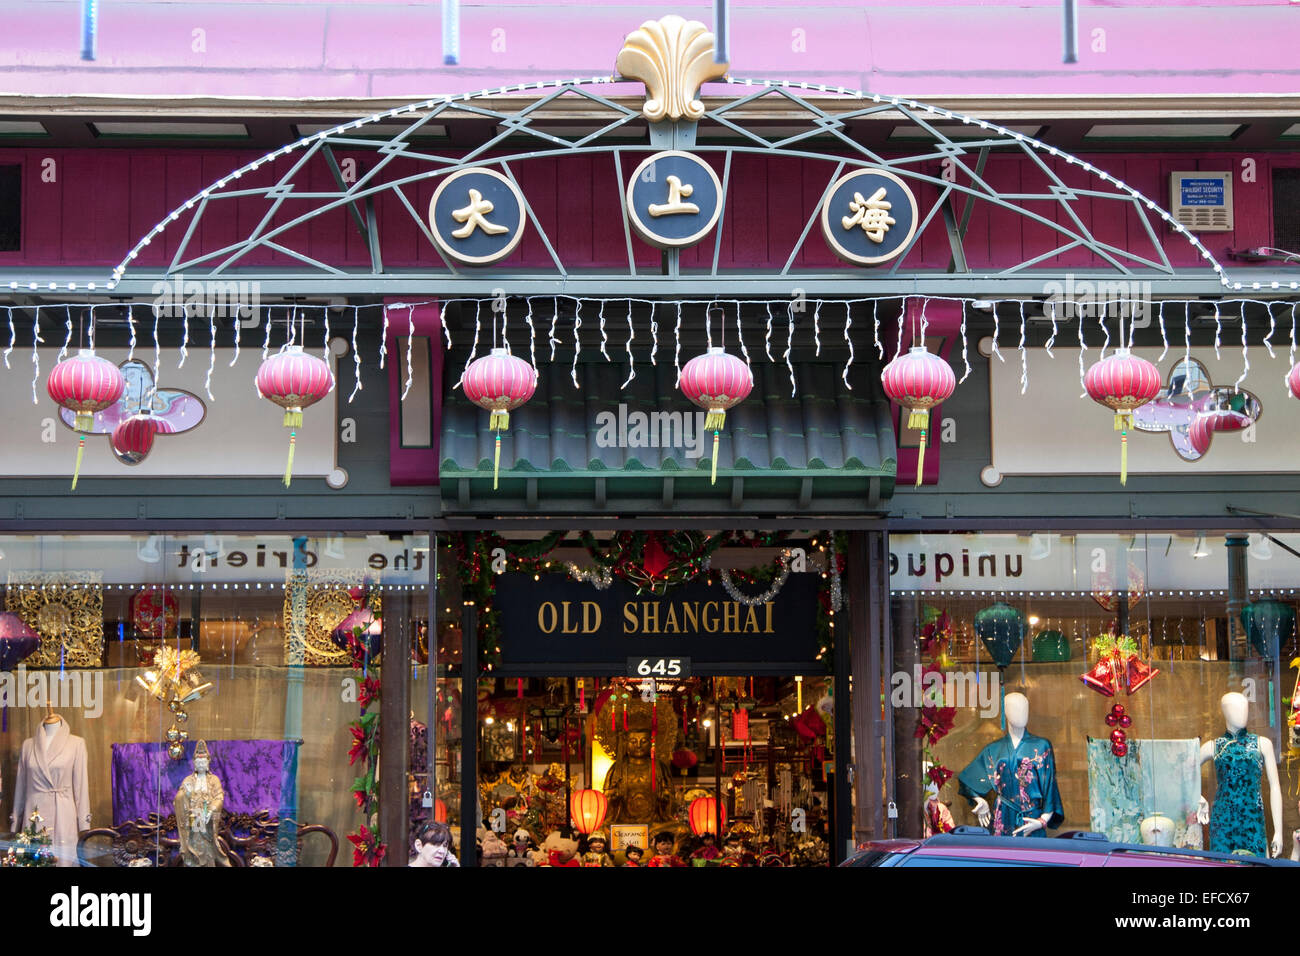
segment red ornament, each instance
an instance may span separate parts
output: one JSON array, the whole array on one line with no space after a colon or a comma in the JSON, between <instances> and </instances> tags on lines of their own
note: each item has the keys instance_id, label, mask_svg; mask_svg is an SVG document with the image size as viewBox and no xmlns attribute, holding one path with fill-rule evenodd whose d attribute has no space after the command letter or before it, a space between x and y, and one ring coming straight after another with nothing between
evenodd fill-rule
<instances>
[{"instance_id":1,"label":"red ornament","mask_svg":"<svg viewBox=\"0 0 1300 956\"><path fill-rule=\"evenodd\" d=\"M259 394L285 409L283 426L291 429L288 455L283 483L286 487L290 485L296 440L296 431L303 423L303 410L325 397L332 390L334 383L333 374L325 361L304 352L301 345L288 345L279 353L269 357L261 364L256 377L256 387Z\"/></svg>"},{"instance_id":2,"label":"red ornament","mask_svg":"<svg viewBox=\"0 0 1300 956\"><path fill-rule=\"evenodd\" d=\"M708 412L704 427L714 431L711 473L711 483L715 483L721 430L725 425L726 411L746 399L753 389L753 374L747 363L719 347L709 347L704 355L694 357L683 366L680 373L679 386L688 399Z\"/></svg>"},{"instance_id":3,"label":"red ornament","mask_svg":"<svg viewBox=\"0 0 1300 956\"><path fill-rule=\"evenodd\" d=\"M921 431L916 474L916 485L921 486L930 410L951 396L956 386L955 374L947 363L923 346L913 346L908 353L898 356L886 366L882 374L882 382L886 395L899 405L909 409L908 427Z\"/></svg>"},{"instance_id":4,"label":"red ornament","mask_svg":"<svg viewBox=\"0 0 1300 956\"><path fill-rule=\"evenodd\" d=\"M684 748L676 750L672 755L671 761L674 766L684 771L696 766L698 763L698 757L693 751Z\"/></svg>"},{"instance_id":5,"label":"red ornament","mask_svg":"<svg viewBox=\"0 0 1300 956\"><path fill-rule=\"evenodd\" d=\"M712 797L698 797L692 801L689 807L689 821L692 831L697 837L710 832L717 837L719 817L724 828L726 823L726 813L725 806L721 805Z\"/></svg>"},{"instance_id":6,"label":"red ornament","mask_svg":"<svg viewBox=\"0 0 1300 956\"><path fill-rule=\"evenodd\" d=\"M494 458L494 490L498 485L501 433L509 428L509 412L525 404L534 394L538 377L536 369L527 362L508 353L505 348L493 348L489 355L474 360L465 371L462 381L465 397L490 412L489 430L496 432Z\"/></svg>"},{"instance_id":7,"label":"red ornament","mask_svg":"<svg viewBox=\"0 0 1300 956\"><path fill-rule=\"evenodd\" d=\"M1117 757L1123 757L1127 755L1128 747L1126 742L1112 743L1112 753Z\"/></svg>"},{"instance_id":8,"label":"red ornament","mask_svg":"<svg viewBox=\"0 0 1300 956\"><path fill-rule=\"evenodd\" d=\"M75 470L71 489L76 490L85 444L85 435L93 428L94 415L117 402L125 390L125 380L116 364L96 356L92 349L83 349L75 356L63 360L54 367L47 380L47 394L59 405L75 413L73 428L80 433Z\"/></svg>"},{"instance_id":9,"label":"red ornament","mask_svg":"<svg viewBox=\"0 0 1300 956\"><path fill-rule=\"evenodd\" d=\"M1113 743L1122 743L1126 741L1126 735L1124 731L1119 729L1116 729L1111 732L1110 738Z\"/></svg>"},{"instance_id":10,"label":"red ornament","mask_svg":"<svg viewBox=\"0 0 1300 956\"><path fill-rule=\"evenodd\" d=\"M1160 373L1154 364L1131 354L1127 348L1119 348L1111 355L1094 364L1085 375L1085 389L1093 400L1115 411L1114 430L1121 432L1121 484L1127 484L1127 434L1133 423L1133 411L1155 398L1161 390Z\"/></svg>"},{"instance_id":11,"label":"red ornament","mask_svg":"<svg viewBox=\"0 0 1300 956\"><path fill-rule=\"evenodd\" d=\"M148 587L135 593L130 601L132 623L137 633L153 638L162 638L175 633L179 619L179 603L174 593L167 589Z\"/></svg>"},{"instance_id":12,"label":"red ornament","mask_svg":"<svg viewBox=\"0 0 1300 956\"><path fill-rule=\"evenodd\" d=\"M151 451L156 435L174 433L174 427L165 420L143 412L131 416L117 424L111 436L112 447L121 461L131 466L140 463Z\"/></svg>"},{"instance_id":13,"label":"red ornament","mask_svg":"<svg viewBox=\"0 0 1300 956\"><path fill-rule=\"evenodd\" d=\"M1118 685L1118 674L1115 654L1103 653L1095 666L1084 674L1080 678L1087 686L1107 697L1113 697Z\"/></svg>"}]
</instances>

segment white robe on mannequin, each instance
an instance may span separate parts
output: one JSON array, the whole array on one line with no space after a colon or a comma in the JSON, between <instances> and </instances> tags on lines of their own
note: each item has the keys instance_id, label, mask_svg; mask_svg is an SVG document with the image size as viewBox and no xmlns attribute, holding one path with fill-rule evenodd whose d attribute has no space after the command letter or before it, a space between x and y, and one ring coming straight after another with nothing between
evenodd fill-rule
<instances>
[{"instance_id":1,"label":"white robe on mannequin","mask_svg":"<svg viewBox=\"0 0 1300 956\"><path fill-rule=\"evenodd\" d=\"M87 751L84 739L70 734L68 724L60 716L58 727L51 740L41 740L45 735L44 726L22 744L15 789L11 827L15 833L25 828L32 811L38 811L52 839L52 849L60 866L77 866L76 847L79 832L90 827L90 809L87 780Z\"/></svg>"}]
</instances>

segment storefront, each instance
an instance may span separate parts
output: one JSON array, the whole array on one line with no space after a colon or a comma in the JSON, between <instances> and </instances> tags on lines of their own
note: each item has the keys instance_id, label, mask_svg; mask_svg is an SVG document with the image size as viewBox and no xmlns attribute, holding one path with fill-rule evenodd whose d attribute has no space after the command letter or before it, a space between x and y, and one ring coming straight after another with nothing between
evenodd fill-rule
<instances>
[{"instance_id":1,"label":"storefront","mask_svg":"<svg viewBox=\"0 0 1300 956\"><path fill-rule=\"evenodd\" d=\"M1223 743L1289 759L1294 596L1288 415L1245 371L1277 385L1290 365L1266 338L1295 307L1288 300L1228 298L1229 276L1201 240L1156 204L1166 159L1134 154L1129 184L1030 134L914 101L817 84L738 80L712 59L703 26L668 18L630 33L615 76L523 85L408 104L311 134L261 157L175 162L188 197L125 250L104 291L84 278L9 283L8 325L34 370L0 377L0 394L18 409L75 346L98 347L127 384L88 424L46 402L39 445L15 416L0 560L7 567L0 767L15 830L39 813L59 862L101 865L439 865L451 851L466 865L831 866L860 842L978 820L959 795L984 800L993 829L1093 829L1126 841L1209 845L1198 797L1214 802L1201 773L1229 691L1251 736ZM1115 341L1161 365L1162 392L1130 422L1076 398L1075 378ZM290 390L250 373L281 353L321 364L320 396L298 419ZM1066 310L1064 276L1076 269L1122 277L1091 313ZM923 376L899 393L883 372L908 355L945 367L950 386ZM1032 749L1025 779L1005 777L994 746L1008 730ZM1266 779L1269 840L1299 823ZM660 71L666 48L699 40L698 70ZM1222 413L1211 432L1241 431L1241 454L1211 448L1198 416ZM1236 315L1243 369L1219 354L1222 325ZM1222 487L1227 472L1245 479L1257 517ZM696 101L702 83L724 79L742 95ZM172 157L128 156L132 181ZM148 442L117 430L148 407ZM904 136L864 129L889 117ZM57 487L77 467L81 491Z\"/></svg>"}]
</instances>

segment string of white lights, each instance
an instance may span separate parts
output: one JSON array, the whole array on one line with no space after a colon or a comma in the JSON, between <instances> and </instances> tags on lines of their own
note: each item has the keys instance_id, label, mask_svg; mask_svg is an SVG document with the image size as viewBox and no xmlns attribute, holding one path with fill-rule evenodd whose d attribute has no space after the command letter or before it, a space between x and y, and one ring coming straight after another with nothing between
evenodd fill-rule
<instances>
[{"instance_id":1,"label":"string of white lights","mask_svg":"<svg viewBox=\"0 0 1300 956\"><path fill-rule=\"evenodd\" d=\"M609 360L607 349L607 337L605 311L606 301L602 299L600 304L598 316L598 322L600 338L600 351L607 363Z\"/></svg>"},{"instance_id":2,"label":"string of white lights","mask_svg":"<svg viewBox=\"0 0 1300 956\"><path fill-rule=\"evenodd\" d=\"M360 309L354 306L354 322L351 339L354 364L354 370L355 380L354 387L348 398L349 405L355 396L362 388L362 374L360 352L358 345L359 317Z\"/></svg>"},{"instance_id":3,"label":"string of white lights","mask_svg":"<svg viewBox=\"0 0 1300 956\"><path fill-rule=\"evenodd\" d=\"M408 332L406 354L406 376L403 390L401 394L401 400L405 401L414 379L413 360L413 347L415 340L415 324L414 320L415 306L408 306ZM503 338L505 333L503 325Z\"/></svg>"},{"instance_id":4,"label":"string of white lights","mask_svg":"<svg viewBox=\"0 0 1300 956\"><path fill-rule=\"evenodd\" d=\"M854 354L852 339L850 335L850 331L852 323L852 313L851 308L846 307L846 319L844 329L844 337L849 349L849 356L845 364L842 374L842 378L846 386L851 390L852 387L848 380L849 371L853 362ZM901 339L901 317L900 319L900 341Z\"/></svg>"},{"instance_id":5,"label":"string of white lights","mask_svg":"<svg viewBox=\"0 0 1300 956\"><path fill-rule=\"evenodd\" d=\"M571 372L571 377L575 388L579 387L576 371L579 356L581 349L579 332L582 322L580 314L581 306L580 299L575 305L575 310L573 332L574 338L575 350ZM679 311L679 324L680 322L680 309Z\"/></svg>"},{"instance_id":6,"label":"string of white lights","mask_svg":"<svg viewBox=\"0 0 1300 956\"><path fill-rule=\"evenodd\" d=\"M1221 332L1222 326L1220 310L1216 302L1214 306L1214 322L1215 326L1214 345L1215 359L1220 360L1220 350Z\"/></svg>"},{"instance_id":7,"label":"string of white lights","mask_svg":"<svg viewBox=\"0 0 1300 956\"><path fill-rule=\"evenodd\" d=\"M1058 332L1058 322L1056 312L1056 304L1054 299L1046 302L1046 308L1050 314L1051 330L1049 337L1045 345L1045 349L1049 358L1055 358L1052 351Z\"/></svg>"},{"instance_id":8,"label":"string of white lights","mask_svg":"<svg viewBox=\"0 0 1300 956\"><path fill-rule=\"evenodd\" d=\"M815 304L813 316L814 341L815 345L815 356L820 357L821 348L820 333L820 313L821 301L817 300Z\"/></svg>"},{"instance_id":9,"label":"string of white lights","mask_svg":"<svg viewBox=\"0 0 1300 956\"><path fill-rule=\"evenodd\" d=\"M1241 315L1241 341L1243 368L1241 373L1234 383L1234 390L1239 392L1241 383L1245 380L1249 372L1250 366L1248 353L1247 334L1247 327L1244 304Z\"/></svg>"},{"instance_id":10,"label":"string of white lights","mask_svg":"<svg viewBox=\"0 0 1300 956\"><path fill-rule=\"evenodd\" d=\"M784 355L788 370L791 383L791 397L795 397L797 393L797 385L794 368L791 358L795 328L794 309L794 304L792 300L788 305L788 326L787 345Z\"/></svg>"},{"instance_id":11,"label":"string of white lights","mask_svg":"<svg viewBox=\"0 0 1300 956\"><path fill-rule=\"evenodd\" d=\"M36 387L40 372L38 345L44 342L40 332L40 308L39 304L34 310L32 356L34 373L31 385L33 404L39 404ZM1293 324L1293 343L1294 341L1294 322Z\"/></svg>"},{"instance_id":12,"label":"string of white lights","mask_svg":"<svg viewBox=\"0 0 1300 956\"><path fill-rule=\"evenodd\" d=\"M632 348L635 333L633 324L632 307L631 301L629 299L627 314L628 337L625 344L629 366L629 373L627 379L620 385L620 390L626 389L636 375L634 354Z\"/></svg>"},{"instance_id":13,"label":"string of white lights","mask_svg":"<svg viewBox=\"0 0 1300 956\"><path fill-rule=\"evenodd\" d=\"M1157 361L1163 361L1169 349L1169 345L1164 317L1164 310L1165 304L1162 300L1158 307L1158 322L1162 343L1162 351Z\"/></svg>"},{"instance_id":14,"label":"string of white lights","mask_svg":"<svg viewBox=\"0 0 1300 956\"><path fill-rule=\"evenodd\" d=\"M1270 358L1275 357L1274 349L1271 340L1275 330L1275 316L1272 307L1272 303L1268 303L1269 327L1263 340L1263 344L1269 353ZM1244 309L1243 311L1243 328L1245 324Z\"/></svg>"},{"instance_id":15,"label":"string of white lights","mask_svg":"<svg viewBox=\"0 0 1300 956\"><path fill-rule=\"evenodd\" d=\"M188 355L189 327L188 304L182 304L181 310L182 314L182 337L179 352L179 356L178 368L183 367Z\"/></svg>"},{"instance_id":16,"label":"string of white lights","mask_svg":"<svg viewBox=\"0 0 1300 956\"><path fill-rule=\"evenodd\" d=\"M209 312L210 352L210 359L205 380L205 391L209 400L216 401L211 389L211 382L216 359L217 330L215 316L215 306L211 306Z\"/></svg>"}]
</instances>

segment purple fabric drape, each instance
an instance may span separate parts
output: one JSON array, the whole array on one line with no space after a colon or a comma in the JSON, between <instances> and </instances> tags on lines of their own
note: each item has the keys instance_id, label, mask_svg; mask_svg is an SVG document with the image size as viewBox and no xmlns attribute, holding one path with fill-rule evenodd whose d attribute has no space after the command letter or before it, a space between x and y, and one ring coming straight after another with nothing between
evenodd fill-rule
<instances>
[{"instance_id":1,"label":"purple fabric drape","mask_svg":"<svg viewBox=\"0 0 1300 956\"><path fill-rule=\"evenodd\" d=\"M266 810L276 817L282 807L292 805L295 799L299 741L273 740L208 740L210 769L221 781L225 795L225 808L234 813L254 813ZM172 803L181 782L191 772L195 741L185 743L186 753L182 760L169 759L164 743L116 743L112 745L111 778L114 825L145 817L152 811L164 816L172 812Z\"/></svg>"}]
</instances>

